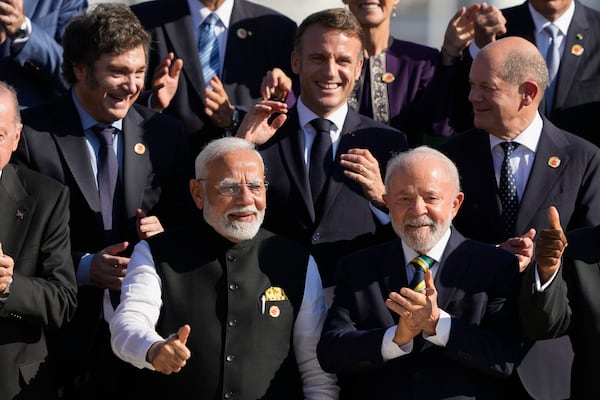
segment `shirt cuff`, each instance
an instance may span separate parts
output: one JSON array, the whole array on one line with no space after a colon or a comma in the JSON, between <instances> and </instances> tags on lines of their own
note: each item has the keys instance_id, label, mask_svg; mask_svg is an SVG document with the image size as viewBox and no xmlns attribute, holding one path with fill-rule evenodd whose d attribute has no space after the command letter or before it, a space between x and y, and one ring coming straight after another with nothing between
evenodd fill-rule
<instances>
[{"instance_id":1,"label":"shirt cuff","mask_svg":"<svg viewBox=\"0 0 600 400\"><path fill-rule=\"evenodd\" d=\"M381 352L384 361L388 361L408 354L412 351L413 347L413 342L412 340L405 344L400 346L393 342L393 338L396 330L396 324L386 330L382 341Z\"/></svg>"},{"instance_id":2,"label":"shirt cuff","mask_svg":"<svg viewBox=\"0 0 600 400\"><path fill-rule=\"evenodd\" d=\"M369 201L369 206L372 212L382 225L384 225L388 224L391 220L388 213L385 212L381 210L376 207L370 202Z\"/></svg>"},{"instance_id":3,"label":"shirt cuff","mask_svg":"<svg viewBox=\"0 0 600 400\"><path fill-rule=\"evenodd\" d=\"M440 316L437 324L435 329L436 333L435 335L427 335L424 331L423 334L424 339L430 342L435 345L442 347L446 347L447 343L448 343L451 326L451 322L452 318L448 313L440 309Z\"/></svg>"},{"instance_id":4,"label":"shirt cuff","mask_svg":"<svg viewBox=\"0 0 600 400\"><path fill-rule=\"evenodd\" d=\"M535 264L534 274L535 278L535 289L537 292L541 292L545 291L548 286L553 282L560 269L561 268L558 268L548 281L542 285L540 279L537 267L537 264Z\"/></svg>"},{"instance_id":5,"label":"shirt cuff","mask_svg":"<svg viewBox=\"0 0 600 400\"><path fill-rule=\"evenodd\" d=\"M94 254L88 253L81 257L78 267L76 276L78 285L91 285L91 272L90 274L92 259L93 261Z\"/></svg>"}]
</instances>

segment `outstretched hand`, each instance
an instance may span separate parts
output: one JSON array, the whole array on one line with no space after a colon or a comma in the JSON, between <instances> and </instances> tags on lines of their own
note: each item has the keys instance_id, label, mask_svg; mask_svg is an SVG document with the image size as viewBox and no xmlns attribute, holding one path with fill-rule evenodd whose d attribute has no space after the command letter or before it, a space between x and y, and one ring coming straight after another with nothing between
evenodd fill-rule
<instances>
[{"instance_id":1,"label":"outstretched hand","mask_svg":"<svg viewBox=\"0 0 600 400\"><path fill-rule=\"evenodd\" d=\"M259 103L245 115L236 133L236 136L247 140L258 145L262 144L269 140L287 119L287 104L277 101L266 100Z\"/></svg>"},{"instance_id":2,"label":"outstretched hand","mask_svg":"<svg viewBox=\"0 0 600 400\"><path fill-rule=\"evenodd\" d=\"M186 364L191 355L190 351L186 345L191 329L190 325L186 324L179 328L177 334L171 335L168 339L153 343L148 352L147 359L157 371L167 375L179 372Z\"/></svg>"}]
</instances>

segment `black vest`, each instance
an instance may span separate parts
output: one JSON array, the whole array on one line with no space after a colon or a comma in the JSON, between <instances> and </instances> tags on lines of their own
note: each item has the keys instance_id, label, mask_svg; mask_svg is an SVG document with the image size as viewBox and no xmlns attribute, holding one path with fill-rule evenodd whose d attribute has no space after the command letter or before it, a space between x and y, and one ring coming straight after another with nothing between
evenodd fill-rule
<instances>
[{"instance_id":1,"label":"black vest","mask_svg":"<svg viewBox=\"0 0 600 400\"><path fill-rule=\"evenodd\" d=\"M169 398L177 393L185 393L196 399L302 399L302 388L293 349L292 338L293 325L303 298L308 252L295 243L262 230L254 239L235 244L226 240L205 224L195 231L174 231L153 237L149 241L157 271L162 281L162 307L157 330L164 338L186 323L192 327L187 345L191 352L191 357L181 372L167 376L161 375L152 380L150 397ZM289 300L262 302L262 296L269 287L281 287Z\"/></svg>"}]
</instances>

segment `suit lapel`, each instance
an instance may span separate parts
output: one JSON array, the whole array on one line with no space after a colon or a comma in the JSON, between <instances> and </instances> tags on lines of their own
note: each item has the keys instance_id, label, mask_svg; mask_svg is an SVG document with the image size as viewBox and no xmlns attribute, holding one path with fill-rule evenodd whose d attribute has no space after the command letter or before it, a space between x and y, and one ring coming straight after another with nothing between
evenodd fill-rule
<instances>
[{"instance_id":1,"label":"suit lapel","mask_svg":"<svg viewBox=\"0 0 600 400\"><path fill-rule=\"evenodd\" d=\"M122 150L123 158L123 188L125 208L127 216L134 216L136 209L141 207L142 199L147 182L148 171L150 170L151 166L148 149L144 147L145 150L141 152L138 145L142 144L144 146L144 129L142 128L143 118L132 106L123 121L123 146ZM138 151L134 150L138 147Z\"/></svg>"},{"instance_id":2,"label":"suit lapel","mask_svg":"<svg viewBox=\"0 0 600 400\"><path fill-rule=\"evenodd\" d=\"M56 120L57 128L54 135L58 148L62 155L76 183L92 211L99 215L100 211L100 207L96 180L90 164L89 154L79 117L69 93L62 98L66 100L58 104L64 105L56 115L61 118Z\"/></svg>"},{"instance_id":3,"label":"suit lapel","mask_svg":"<svg viewBox=\"0 0 600 400\"><path fill-rule=\"evenodd\" d=\"M520 204L515 229L516 233L526 232L533 224L532 220L536 214L540 204L539 193L552 193L554 186L560 178L563 172L568 166L570 160L570 156L568 150L568 142L560 134L557 129L548 120L544 118L543 127L531 172L528 180L522 200ZM560 163L558 167L554 168L549 166L548 162L551 157L558 157Z\"/></svg>"},{"instance_id":4,"label":"suit lapel","mask_svg":"<svg viewBox=\"0 0 600 400\"><path fill-rule=\"evenodd\" d=\"M330 175L328 178L325 195L323 202L323 211L320 215L325 215L333 204L335 199L341 190L347 183L347 179L343 173L344 168L340 164L340 155L348 152L349 149L354 148L365 147L363 144L365 139L364 135L359 135L355 132L360 123L360 119L358 115L349 109L340 136L339 143Z\"/></svg>"},{"instance_id":5,"label":"suit lapel","mask_svg":"<svg viewBox=\"0 0 600 400\"><path fill-rule=\"evenodd\" d=\"M36 203L34 198L29 196L25 189L22 185L13 167L9 164L3 168L2 175L0 179L0 228L0 241L3 251L14 259L18 258L24 240L27 236L31 221L31 217L35 210Z\"/></svg>"},{"instance_id":6,"label":"suit lapel","mask_svg":"<svg viewBox=\"0 0 600 400\"><path fill-rule=\"evenodd\" d=\"M289 133L286 137L281 139L279 143L282 161L286 166L294 185L295 184L301 194L301 199L312 221L315 222L315 213L312 201L310 187L306 170L306 166L303 157L303 143L301 139L302 130L299 124L297 109L295 108L288 113L288 119L285 124L289 126Z\"/></svg>"},{"instance_id":7,"label":"suit lapel","mask_svg":"<svg viewBox=\"0 0 600 400\"><path fill-rule=\"evenodd\" d=\"M585 10L579 2L576 5L574 15L568 30L564 45L564 51L561 60L558 75L558 79L553 109L562 108L568 93L575 82L582 58L580 55L574 55L571 50L576 45L580 45L582 49L586 49L586 45L589 44L590 37L589 30L589 25L585 14Z\"/></svg>"},{"instance_id":8,"label":"suit lapel","mask_svg":"<svg viewBox=\"0 0 600 400\"><path fill-rule=\"evenodd\" d=\"M387 296L391 291L398 292L403 287L408 286L405 264L405 258L402 247L401 241L399 238L395 238L385 249L386 254L380 259L383 261L380 267L380 273L381 291L384 296ZM393 315L397 316L394 312Z\"/></svg>"},{"instance_id":9,"label":"suit lapel","mask_svg":"<svg viewBox=\"0 0 600 400\"><path fill-rule=\"evenodd\" d=\"M437 291L437 299L438 307L442 309L446 309L456 290L456 282L460 281L466 274L469 266L456 251L461 243L465 241L465 238L451 226L451 234L439 264L437 273L434 279L434 283Z\"/></svg>"},{"instance_id":10,"label":"suit lapel","mask_svg":"<svg viewBox=\"0 0 600 400\"><path fill-rule=\"evenodd\" d=\"M163 12L167 17L164 26L165 34L172 46L176 57L182 58L184 62L183 72L191 83L197 93L203 93L205 86L203 80L202 69L199 58L197 45L194 41L195 37L194 33L196 28L192 24L192 20L189 9L185 1L165 1Z\"/></svg>"}]
</instances>

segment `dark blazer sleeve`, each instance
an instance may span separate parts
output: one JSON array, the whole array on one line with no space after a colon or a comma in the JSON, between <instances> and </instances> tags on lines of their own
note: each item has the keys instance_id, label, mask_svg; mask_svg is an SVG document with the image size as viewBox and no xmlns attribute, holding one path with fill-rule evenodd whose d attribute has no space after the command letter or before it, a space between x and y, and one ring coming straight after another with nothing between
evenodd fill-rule
<instances>
[{"instance_id":1,"label":"dark blazer sleeve","mask_svg":"<svg viewBox=\"0 0 600 400\"><path fill-rule=\"evenodd\" d=\"M24 208L24 218L31 218L32 220L23 240L23 244L18 254L7 254L15 259L14 272L10 293L5 303L0 303L0 316L25 321L30 324L39 326L58 327L69 321L75 311L77 287L73 265L71 260L68 221L69 223L69 189L53 182L49 183L49 179L29 178L30 174L26 174L25 189L32 189L28 185L37 187L32 195L34 205L28 213L28 207ZM8 253L9 249L3 249Z\"/></svg>"}]
</instances>

